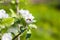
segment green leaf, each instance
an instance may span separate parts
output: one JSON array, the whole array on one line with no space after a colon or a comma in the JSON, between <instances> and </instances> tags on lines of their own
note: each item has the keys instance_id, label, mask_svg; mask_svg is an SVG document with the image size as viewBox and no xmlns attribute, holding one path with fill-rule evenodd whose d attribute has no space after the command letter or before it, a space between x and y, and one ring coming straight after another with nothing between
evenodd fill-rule
<instances>
[{"instance_id":1,"label":"green leaf","mask_svg":"<svg viewBox=\"0 0 60 40\"><path fill-rule=\"evenodd\" d=\"M25 27L27 24L23 18L21 20L21 25L22 23Z\"/></svg>"},{"instance_id":2,"label":"green leaf","mask_svg":"<svg viewBox=\"0 0 60 40\"><path fill-rule=\"evenodd\" d=\"M8 26L13 25L14 21L14 18L6 18L1 21L1 25Z\"/></svg>"},{"instance_id":3,"label":"green leaf","mask_svg":"<svg viewBox=\"0 0 60 40\"><path fill-rule=\"evenodd\" d=\"M6 33L8 28L5 28L1 30L2 35L3 34Z\"/></svg>"},{"instance_id":4,"label":"green leaf","mask_svg":"<svg viewBox=\"0 0 60 40\"><path fill-rule=\"evenodd\" d=\"M9 9L11 13L11 17L17 17L17 16L13 10L14 9Z\"/></svg>"}]
</instances>

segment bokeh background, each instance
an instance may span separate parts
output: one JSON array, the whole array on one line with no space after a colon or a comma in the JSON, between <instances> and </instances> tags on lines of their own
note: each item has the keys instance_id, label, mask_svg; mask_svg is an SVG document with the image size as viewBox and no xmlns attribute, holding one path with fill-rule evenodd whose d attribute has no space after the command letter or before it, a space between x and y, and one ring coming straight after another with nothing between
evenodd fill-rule
<instances>
[{"instance_id":1,"label":"bokeh background","mask_svg":"<svg viewBox=\"0 0 60 40\"><path fill-rule=\"evenodd\" d=\"M32 29L32 35L30 39L31 40L60 40L60 0L20 0L19 5L20 10L21 9L25 9L30 11L33 15L34 17L35 15L35 19L38 21L34 24L36 24L38 28L36 29ZM11 8L15 11L16 11L16 7L14 3L15 3L15 0L0 0L0 9L4 9L10 14L11 14L9 10ZM24 34L21 38L24 40L25 40L24 36L25 36ZM4 3L1 2L4 1Z\"/></svg>"}]
</instances>

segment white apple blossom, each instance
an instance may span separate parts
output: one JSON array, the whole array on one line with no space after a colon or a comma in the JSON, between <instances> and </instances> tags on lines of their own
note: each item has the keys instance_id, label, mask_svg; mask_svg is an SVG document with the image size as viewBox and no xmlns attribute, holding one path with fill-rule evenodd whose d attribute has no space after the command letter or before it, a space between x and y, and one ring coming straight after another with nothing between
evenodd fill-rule
<instances>
[{"instance_id":1,"label":"white apple blossom","mask_svg":"<svg viewBox=\"0 0 60 40\"><path fill-rule=\"evenodd\" d=\"M4 9L1 9L0 12L0 19L4 18L8 18L8 15Z\"/></svg>"},{"instance_id":2,"label":"white apple blossom","mask_svg":"<svg viewBox=\"0 0 60 40\"><path fill-rule=\"evenodd\" d=\"M36 20L34 20L34 16L32 16L32 14L27 10L23 10L22 8L19 12L23 17L25 19L26 23L29 23L27 24L34 22L36 22Z\"/></svg>"},{"instance_id":3,"label":"white apple blossom","mask_svg":"<svg viewBox=\"0 0 60 40\"><path fill-rule=\"evenodd\" d=\"M2 37L2 39L0 40L12 40L12 36L11 33L5 33Z\"/></svg>"},{"instance_id":4,"label":"white apple blossom","mask_svg":"<svg viewBox=\"0 0 60 40\"><path fill-rule=\"evenodd\" d=\"M20 11L19 9L19 13L23 16L25 16L29 14L29 12L30 11L21 9Z\"/></svg>"},{"instance_id":5,"label":"white apple blossom","mask_svg":"<svg viewBox=\"0 0 60 40\"><path fill-rule=\"evenodd\" d=\"M18 33L18 29L16 28L12 28L8 29L8 32L14 33L16 36Z\"/></svg>"},{"instance_id":6,"label":"white apple blossom","mask_svg":"<svg viewBox=\"0 0 60 40\"><path fill-rule=\"evenodd\" d=\"M37 29L37 26L34 24L29 24L29 27L32 28Z\"/></svg>"}]
</instances>

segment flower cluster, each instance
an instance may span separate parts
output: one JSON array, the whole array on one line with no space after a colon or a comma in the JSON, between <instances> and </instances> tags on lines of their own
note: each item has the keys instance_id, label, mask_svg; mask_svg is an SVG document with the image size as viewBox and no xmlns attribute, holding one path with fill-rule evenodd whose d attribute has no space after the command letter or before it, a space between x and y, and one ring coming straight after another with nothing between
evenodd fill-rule
<instances>
[{"instance_id":1,"label":"flower cluster","mask_svg":"<svg viewBox=\"0 0 60 40\"><path fill-rule=\"evenodd\" d=\"M0 19L4 18L8 18L8 15L5 10L1 9L0 12Z\"/></svg>"},{"instance_id":2,"label":"flower cluster","mask_svg":"<svg viewBox=\"0 0 60 40\"><path fill-rule=\"evenodd\" d=\"M27 23L29 24L30 23L36 22L36 20L34 20L34 16L31 15L33 14L29 14L31 13L27 10L25 10L21 9L20 11L19 9L19 13L22 15L26 22Z\"/></svg>"},{"instance_id":3,"label":"flower cluster","mask_svg":"<svg viewBox=\"0 0 60 40\"><path fill-rule=\"evenodd\" d=\"M24 10L22 9L20 10L19 11L19 12L25 20L27 24L29 24L30 29L31 28L35 28L36 30L37 26L35 25L30 23L36 22L37 21L33 19L35 18L28 10Z\"/></svg>"},{"instance_id":4,"label":"flower cluster","mask_svg":"<svg viewBox=\"0 0 60 40\"><path fill-rule=\"evenodd\" d=\"M9 28L7 32L9 33L4 33L4 35L2 35L2 39L0 40L12 40L12 36L11 33L14 33L12 34L17 35L19 32L20 30L22 34L25 30L27 30L26 39L30 38L31 34L31 28L37 29L37 26L34 24L32 23L36 22L35 18L28 10L24 10L23 9L19 10L20 15L21 13L22 19L23 17L22 21L24 19L24 20L26 23L26 28L24 27L25 26L20 23L19 22L19 26L17 22L15 25L11 25L13 26ZM0 10L0 19L5 18L8 18L9 17L5 10L1 9L3 10ZM17 20L19 19L21 17L19 16L18 15L19 18L16 20L18 21L12 21L12 22L16 23L14 22L21 21L21 20ZM15 26L16 25L16 27L12 27ZM13 19L15 19L14 17ZM11 22L11 20L9 21ZM8 20L9 19L7 19L7 20ZM6 23L6 22L5 21L5 23ZM23 22L23 23L24 23L25 22ZM18 27L17 28L17 26L18 26ZM19 28L19 29L18 30L18 28Z\"/></svg>"}]
</instances>

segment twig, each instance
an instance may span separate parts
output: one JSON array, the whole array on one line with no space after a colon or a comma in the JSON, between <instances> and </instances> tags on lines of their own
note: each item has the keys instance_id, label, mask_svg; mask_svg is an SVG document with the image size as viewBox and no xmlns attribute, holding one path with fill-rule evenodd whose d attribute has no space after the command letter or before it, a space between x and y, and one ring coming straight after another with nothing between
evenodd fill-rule
<instances>
[{"instance_id":1,"label":"twig","mask_svg":"<svg viewBox=\"0 0 60 40\"><path fill-rule=\"evenodd\" d=\"M16 11L17 15L20 13L18 12L19 10L19 0L16 0Z\"/></svg>"},{"instance_id":2,"label":"twig","mask_svg":"<svg viewBox=\"0 0 60 40\"><path fill-rule=\"evenodd\" d=\"M13 40L15 40L20 34L20 37L22 33L23 35L23 32L27 29L23 29L25 30L21 33L21 32L12 39Z\"/></svg>"},{"instance_id":3,"label":"twig","mask_svg":"<svg viewBox=\"0 0 60 40\"><path fill-rule=\"evenodd\" d=\"M21 31L19 34L15 36L12 40L15 40L20 34L21 36Z\"/></svg>"},{"instance_id":4,"label":"twig","mask_svg":"<svg viewBox=\"0 0 60 40\"><path fill-rule=\"evenodd\" d=\"M19 15L19 11L18 13L19 9L19 0L16 0L16 11L17 15ZM20 40L20 36L18 36L22 33L20 33L17 35L18 39L19 40ZM19 25L18 26L19 28Z\"/></svg>"}]
</instances>

